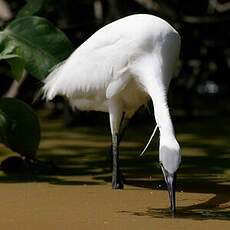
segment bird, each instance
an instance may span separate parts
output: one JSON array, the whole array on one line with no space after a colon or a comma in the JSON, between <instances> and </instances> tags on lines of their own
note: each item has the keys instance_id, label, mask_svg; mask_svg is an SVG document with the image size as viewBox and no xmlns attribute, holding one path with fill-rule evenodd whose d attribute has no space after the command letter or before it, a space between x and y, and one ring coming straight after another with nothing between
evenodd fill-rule
<instances>
[{"instance_id":1,"label":"bird","mask_svg":"<svg viewBox=\"0 0 230 230\"><path fill-rule=\"evenodd\" d=\"M159 150L159 161L168 189L172 213L176 212L175 197L175 191L176 173L181 161L181 151L180 146L176 138L167 100L167 94L170 82L173 76L179 57L180 52L181 40L179 33L167 22L163 18L148 14L133 14L114 21L101 28L97 31L77 48L67 59L53 68L44 81L44 85L42 89L43 97L48 100L52 100L56 95L60 95L68 99L71 106L80 110L87 111L94 110L108 113L112 140L112 149L111 153L112 165L112 189L123 189L123 179L119 164L119 144L124 131L133 115L142 105L146 105L149 100L153 102L155 120L160 133Z\"/></svg>"}]
</instances>

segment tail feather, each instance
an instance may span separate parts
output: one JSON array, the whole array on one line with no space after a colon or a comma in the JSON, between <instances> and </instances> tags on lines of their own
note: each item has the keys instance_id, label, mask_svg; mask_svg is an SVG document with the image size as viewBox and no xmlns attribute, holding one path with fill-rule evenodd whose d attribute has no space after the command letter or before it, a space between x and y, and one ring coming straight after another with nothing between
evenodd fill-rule
<instances>
[{"instance_id":1,"label":"tail feather","mask_svg":"<svg viewBox=\"0 0 230 230\"><path fill-rule=\"evenodd\" d=\"M50 73L46 78L44 81L44 85L41 90L43 97L41 98L48 100L52 100L58 93L58 92L56 88L57 84L57 80L60 76L62 68L66 62L66 60L59 63L52 68L50 69Z\"/></svg>"}]
</instances>

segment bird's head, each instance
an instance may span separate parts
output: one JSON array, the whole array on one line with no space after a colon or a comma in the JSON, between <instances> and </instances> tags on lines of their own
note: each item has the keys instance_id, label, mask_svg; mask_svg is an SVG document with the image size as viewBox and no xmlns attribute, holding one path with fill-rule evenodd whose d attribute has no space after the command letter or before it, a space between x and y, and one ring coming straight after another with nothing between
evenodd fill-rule
<instances>
[{"instance_id":1,"label":"bird's head","mask_svg":"<svg viewBox=\"0 0 230 230\"><path fill-rule=\"evenodd\" d=\"M171 203L171 210L173 214L175 211L175 190L176 176L176 172L179 167L181 160L181 152L180 147L178 143L175 138L169 138L169 137L165 139L161 137L160 144L159 155L159 159L162 171L163 171L164 177L168 187L168 190Z\"/></svg>"}]
</instances>

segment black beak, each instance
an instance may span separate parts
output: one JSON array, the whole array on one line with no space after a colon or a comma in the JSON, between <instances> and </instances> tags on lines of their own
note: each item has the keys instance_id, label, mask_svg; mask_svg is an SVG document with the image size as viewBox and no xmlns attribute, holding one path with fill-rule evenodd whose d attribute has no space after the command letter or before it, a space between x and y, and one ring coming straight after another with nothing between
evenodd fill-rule
<instances>
[{"instance_id":1,"label":"black beak","mask_svg":"<svg viewBox=\"0 0 230 230\"><path fill-rule=\"evenodd\" d=\"M162 164L161 166L164 176L165 180L168 188L169 196L171 204L171 210L172 214L175 214L176 210L175 201L175 192L176 178L176 174L169 173L163 166Z\"/></svg>"}]
</instances>

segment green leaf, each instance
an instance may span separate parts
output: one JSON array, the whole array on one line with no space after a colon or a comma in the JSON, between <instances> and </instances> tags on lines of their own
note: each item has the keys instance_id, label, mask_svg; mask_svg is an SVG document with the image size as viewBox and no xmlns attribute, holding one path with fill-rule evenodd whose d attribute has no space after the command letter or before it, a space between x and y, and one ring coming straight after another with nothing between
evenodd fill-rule
<instances>
[{"instance_id":1,"label":"green leaf","mask_svg":"<svg viewBox=\"0 0 230 230\"><path fill-rule=\"evenodd\" d=\"M4 33L0 32L0 61L2 60L6 60L10 66L11 70L11 76L18 81L19 81L22 76L23 71L25 66L25 61L23 57L19 55L20 51L20 47L17 46L13 40L7 39L7 38Z\"/></svg>"},{"instance_id":2,"label":"green leaf","mask_svg":"<svg viewBox=\"0 0 230 230\"><path fill-rule=\"evenodd\" d=\"M42 10L44 6L47 1L48 0L28 0L26 5L19 11L16 17L28 16L32 16L37 14Z\"/></svg>"},{"instance_id":3,"label":"green leaf","mask_svg":"<svg viewBox=\"0 0 230 230\"><path fill-rule=\"evenodd\" d=\"M3 52L1 47L5 47L4 44L8 44L14 47L20 48L20 51L17 55L21 56L25 59L26 63L25 67L29 73L40 80L42 80L47 76L49 71L52 67L68 57L73 50L72 44L62 31L58 29L49 21L47 19L35 16L25 16L17 19L10 23L0 34L0 52Z\"/></svg>"},{"instance_id":4,"label":"green leaf","mask_svg":"<svg viewBox=\"0 0 230 230\"><path fill-rule=\"evenodd\" d=\"M25 59L18 55L11 55L11 57L8 57L7 60L8 64L10 65L11 69L12 76L13 76L15 80L19 81L21 79L25 65Z\"/></svg>"},{"instance_id":5,"label":"green leaf","mask_svg":"<svg viewBox=\"0 0 230 230\"><path fill-rule=\"evenodd\" d=\"M0 98L0 141L14 151L20 154L29 158L33 158L35 155L39 145L40 139L40 125L37 117L33 111L28 105L21 101L17 99L11 98Z\"/></svg>"},{"instance_id":6,"label":"green leaf","mask_svg":"<svg viewBox=\"0 0 230 230\"><path fill-rule=\"evenodd\" d=\"M11 75L15 80L19 81L21 79L25 64L25 62L24 58L18 55L14 54L1 54L0 52L0 60L1 60L5 59L8 63L10 66L11 71Z\"/></svg>"}]
</instances>

